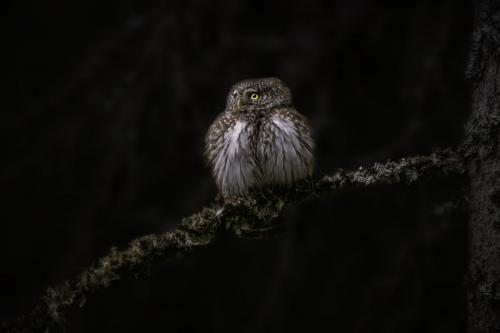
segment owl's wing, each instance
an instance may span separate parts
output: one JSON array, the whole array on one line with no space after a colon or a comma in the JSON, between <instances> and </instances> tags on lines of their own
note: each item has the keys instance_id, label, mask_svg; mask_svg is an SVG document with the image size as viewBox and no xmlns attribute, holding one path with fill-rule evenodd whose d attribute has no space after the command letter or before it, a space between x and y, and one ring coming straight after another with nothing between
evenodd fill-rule
<instances>
[{"instance_id":1,"label":"owl's wing","mask_svg":"<svg viewBox=\"0 0 500 333\"><path fill-rule=\"evenodd\" d=\"M223 143L225 133L230 126L234 125L234 123L227 114L223 112L217 116L210 126L205 136L205 148L204 153L205 157L205 161L209 166L213 166L214 160L219 150Z\"/></svg>"}]
</instances>

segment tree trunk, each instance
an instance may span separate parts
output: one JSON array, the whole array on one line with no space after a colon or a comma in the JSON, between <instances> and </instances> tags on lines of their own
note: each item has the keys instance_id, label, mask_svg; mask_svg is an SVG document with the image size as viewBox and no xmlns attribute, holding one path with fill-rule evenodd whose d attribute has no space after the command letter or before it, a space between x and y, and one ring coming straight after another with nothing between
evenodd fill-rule
<instances>
[{"instance_id":1,"label":"tree trunk","mask_svg":"<svg viewBox=\"0 0 500 333\"><path fill-rule=\"evenodd\" d=\"M476 11L475 29L472 39L471 59L467 73L473 84L472 105L472 115L467 128L467 139L465 143L465 152L468 159L468 170L470 178L470 265L468 273L468 293L469 319L468 328L469 332L500 332L500 0L482 0Z\"/></svg>"}]
</instances>

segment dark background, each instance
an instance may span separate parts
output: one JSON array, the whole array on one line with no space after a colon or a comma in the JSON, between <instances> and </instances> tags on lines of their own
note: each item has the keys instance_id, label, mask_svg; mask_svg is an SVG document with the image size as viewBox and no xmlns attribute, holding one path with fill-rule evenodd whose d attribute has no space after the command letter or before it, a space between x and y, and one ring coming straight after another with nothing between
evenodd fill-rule
<instances>
[{"instance_id":1,"label":"dark background","mask_svg":"<svg viewBox=\"0 0 500 333\"><path fill-rule=\"evenodd\" d=\"M0 234L0 321L28 311L45 287L70 279L113 246L123 247L135 236L172 230L185 217L210 202L216 191L202 156L204 134L214 117L223 110L228 89L234 82L249 77L278 76L291 87L295 106L313 122L317 141L318 175L420 153L425 154L437 148L457 145L461 140L464 122L469 113L469 87L463 79L472 22L472 6L466 1L414 1L393 3L373 0L311 1L123 1L8 2L3 53L8 56L3 73L8 86L0 121L2 140ZM242 240L225 237L216 244L154 268L150 277L123 281L92 296L82 309L75 308L68 317L68 332L251 332L326 331L349 332L464 332L466 310L464 277L467 261L466 215L448 209L461 192L460 179L434 179L416 184L374 188L288 208L284 218L288 229L281 237L262 240Z\"/></svg>"}]
</instances>

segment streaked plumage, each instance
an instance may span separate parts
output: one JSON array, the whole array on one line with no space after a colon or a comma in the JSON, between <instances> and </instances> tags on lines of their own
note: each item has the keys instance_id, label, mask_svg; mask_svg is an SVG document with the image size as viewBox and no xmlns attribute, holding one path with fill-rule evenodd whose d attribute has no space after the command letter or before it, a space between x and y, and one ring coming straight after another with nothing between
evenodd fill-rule
<instances>
[{"instance_id":1,"label":"streaked plumage","mask_svg":"<svg viewBox=\"0 0 500 333\"><path fill-rule=\"evenodd\" d=\"M314 166L313 150L314 146L310 127L305 117L298 113L292 105L290 91L281 80L274 78L244 80L234 85L230 91L227 100L226 110L218 116L210 127L206 136L206 155L219 190L225 197L243 194L252 188L270 184L291 184L312 174Z\"/></svg>"}]
</instances>

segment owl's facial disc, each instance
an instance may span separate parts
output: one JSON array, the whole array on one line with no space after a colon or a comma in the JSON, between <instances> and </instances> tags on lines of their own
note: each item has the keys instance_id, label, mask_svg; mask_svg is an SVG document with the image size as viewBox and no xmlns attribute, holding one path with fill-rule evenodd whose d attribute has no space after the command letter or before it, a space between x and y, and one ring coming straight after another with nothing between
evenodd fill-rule
<instances>
[{"instance_id":1,"label":"owl's facial disc","mask_svg":"<svg viewBox=\"0 0 500 333\"><path fill-rule=\"evenodd\" d=\"M228 107L238 111L243 111L264 110L281 105L290 105L291 101L289 89L286 86L282 81L276 78L262 78L260 79L249 79L239 82L233 86L231 94L228 98Z\"/></svg>"}]
</instances>

